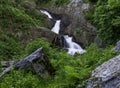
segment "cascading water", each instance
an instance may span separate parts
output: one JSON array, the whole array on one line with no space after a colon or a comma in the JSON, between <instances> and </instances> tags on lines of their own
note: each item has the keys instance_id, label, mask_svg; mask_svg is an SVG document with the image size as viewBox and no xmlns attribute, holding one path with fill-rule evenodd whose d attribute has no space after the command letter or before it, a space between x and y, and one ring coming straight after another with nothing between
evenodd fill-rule
<instances>
[{"instance_id":1,"label":"cascading water","mask_svg":"<svg viewBox=\"0 0 120 88\"><path fill-rule=\"evenodd\" d=\"M52 17L48 12L44 10L40 10L40 12L48 16L49 19L52 19Z\"/></svg>"},{"instance_id":2,"label":"cascading water","mask_svg":"<svg viewBox=\"0 0 120 88\"><path fill-rule=\"evenodd\" d=\"M65 44L63 48L68 50L68 54L70 55L74 55L75 53L82 54L86 52L86 50L82 49L80 45L79 45L75 42L72 41L72 37L67 36L69 35L64 35L63 38L64 36ZM41 12L42 13L48 16L48 18L54 20L55 22L54 26L52 27L51 31L57 34L59 34L60 29L61 30L60 26L61 27L60 25L63 23L61 22L66 23L62 21L64 20L61 21L61 19L58 20L54 19L55 18L50 15L52 14L53 16L53 14L48 12L49 11L44 10L40 10ZM66 27L68 26L67 24ZM57 16L57 15L56 14L56 16ZM67 21L66 20L66 22L67 22Z\"/></svg>"},{"instance_id":3,"label":"cascading water","mask_svg":"<svg viewBox=\"0 0 120 88\"><path fill-rule=\"evenodd\" d=\"M64 35L64 37L68 46L66 49L68 50L68 54L73 55L76 53L82 54L86 52L86 50L85 50L80 47L81 46L76 43L72 41L72 37L67 36L69 35Z\"/></svg>"},{"instance_id":4,"label":"cascading water","mask_svg":"<svg viewBox=\"0 0 120 88\"><path fill-rule=\"evenodd\" d=\"M53 32L57 34L59 34L60 28L60 24L61 20L57 20L55 24L51 30Z\"/></svg>"}]
</instances>

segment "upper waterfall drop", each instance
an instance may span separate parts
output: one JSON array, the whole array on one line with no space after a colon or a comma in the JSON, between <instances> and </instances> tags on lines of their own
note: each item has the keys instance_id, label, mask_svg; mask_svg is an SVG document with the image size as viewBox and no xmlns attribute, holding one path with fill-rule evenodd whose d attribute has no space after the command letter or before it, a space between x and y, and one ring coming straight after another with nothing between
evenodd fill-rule
<instances>
[{"instance_id":1,"label":"upper waterfall drop","mask_svg":"<svg viewBox=\"0 0 120 88\"><path fill-rule=\"evenodd\" d=\"M70 24L71 23L70 18L67 14L59 14L51 12L46 9L40 9L40 12L46 15L47 15L47 16L50 20L52 24L53 24L51 29L55 26L57 21L60 20L61 20L60 22L60 26L59 24L60 27L59 32L60 35L64 35L65 33L65 31L64 31ZM56 28L56 30L57 30L57 29Z\"/></svg>"},{"instance_id":2,"label":"upper waterfall drop","mask_svg":"<svg viewBox=\"0 0 120 88\"><path fill-rule=\"evenodd\" d=\"M51 30L53 32L57 34L59 34L60 28L60 24L61 20L57 20L54 26Z\"/></svg>"},{"instance_id":3,"label":"upper waterfall drop","mask_svg":"<svg viewBox=\"0 0 120 88\"><path fill-rule=\"evenodd\" d=\"M48 16L49 19L53 19L51 15L48 11L44 10L40 10L40 12Z\"/></svg>"}]
</instances>

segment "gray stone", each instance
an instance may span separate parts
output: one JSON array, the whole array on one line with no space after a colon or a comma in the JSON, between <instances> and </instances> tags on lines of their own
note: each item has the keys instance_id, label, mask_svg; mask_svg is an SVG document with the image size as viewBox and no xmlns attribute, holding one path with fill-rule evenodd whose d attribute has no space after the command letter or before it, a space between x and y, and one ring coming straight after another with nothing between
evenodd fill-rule
<instances>
[{"instance_id":1,"label":"gray stone","mask_svg":"<svg viewBox=\"0 0 120 88\"><path fill-rule=\"evenodd\" d=\"M13 69L18 70L24 69L26 71L31 71L31 70L35 72L36 72L36 74L44 78L48 77L52 75L53 71L52 65L50 64L49 60L46 55L42 52L42 48L37 49L35 52L34 52L25 58L15 64L14 65L7 68L0 74L0 78L1 77L7 73L13 68Z\"/></svg>"},{"instance_id":2,"label":"gray stone","mask_svg":"<svg viewBox=\"0 0 120 88\"><path fill-rule=\"evenodd\" d=\"M4 67L8 67L14 64L16 62L14 61L1 61L1 66Z\"/></svg>"},{"instance_id":3,"label":"gray stone","mask_svg":"<svg viewBox=\"0 0 120 88\"><path fill-rule=\"evenodd\" d=\"M117 52L120 50L120 39L116 44L114 48L114 51Z\"/></svg>"},{"instance_id":4,"label":"gray stone","mask_svg":"<svg viewBox=\"0 0 120 88\"><path fill-rule=\"evenodd\" d=\"M106 62L105 62L94 70L92 72L92 76L88 81L87 86L86 84L86 88L120 88L120 55L119 55L115 57ZM98 80L93 80L96 79Z\"/></svg>"},{"instance_id":5,"label":"gray stone","mask_svg":"<svg viewBox=\"0 0 120 88\"><path fill-rule=\"evenodd\" d=\"M1 66L2 68L0 69L4 70L8 67L9 67L14 65L16 61L1 61Z\"/></svg>"}]
</instances>

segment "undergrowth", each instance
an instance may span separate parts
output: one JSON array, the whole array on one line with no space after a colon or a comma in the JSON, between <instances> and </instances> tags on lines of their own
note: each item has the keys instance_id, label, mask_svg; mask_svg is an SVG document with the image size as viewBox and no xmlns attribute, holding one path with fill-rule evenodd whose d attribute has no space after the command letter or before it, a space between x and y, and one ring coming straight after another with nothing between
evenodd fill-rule
<instances>
[{"instance_id":1,"label":"undergrowth","mask_svg":"<svg viewBox=\"0 0 120 88\"><path fill-rule=\"evenodd\" d=\"M30 72L31 73L26 73L23 71L14 71L14 70L10 72L11 73L5 75L0 85L1 87L2 88L39 88L84 88L86 81L90 76L91 71L97 66L101 64L105 61L109 60L111 58L117 54L111 50L112 48L110 45L109 47L105 49L101 49L96 46L93 44L86 48L87 52L81 55L75 54L77 55L72 56L68 55L66 51L57 49L57 48L52 47L51 48L49 43L41 39L37 39L35 40L29 44L28 45L25 50L27 56L28 53L28 55L34 51L38 48L43 47L44 51L44 52L48 57L49 58L51 63L55 70L55 76L47 79L42 79L42 78L35 75Z\"/></svg>"},{"instance_id":2,"label":"undergrowth","mask_svg":"<svg viewBox=\"0 0 120 88\"><path fill-rule=\"evenodd\" d=\"M104 41L108 44L114 44L119 40L120 34L120 29L119 31L120 27L120 1L118 0L107 0L101 1L103 0L98 0L92 9L87 15L87 18L97 27L97 31L100 38L101 37L103 41Z\"/></svg>"}]
</instances>

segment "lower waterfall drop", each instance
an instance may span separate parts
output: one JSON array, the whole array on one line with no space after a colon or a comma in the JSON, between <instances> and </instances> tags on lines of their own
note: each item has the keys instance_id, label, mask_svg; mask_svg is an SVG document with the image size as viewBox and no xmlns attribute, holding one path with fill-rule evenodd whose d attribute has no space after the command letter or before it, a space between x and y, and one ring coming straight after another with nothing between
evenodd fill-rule
<instances>
[{"instance_id":1,"label":"lower waterfall drop","mask_svg":"<svg viewBox=\"0 0 120 88\"><path fill-rule=\"evenodd\" d=\"M86 50L82 49L81 46L76 43L72 41L72 37L67 36L69 35L64 35L65 40L68 46L68 47L65 48L68 50L68 54L70 55L74 55L75 53L82 54L86 52Z\"/></svg>"}]
</instances>

